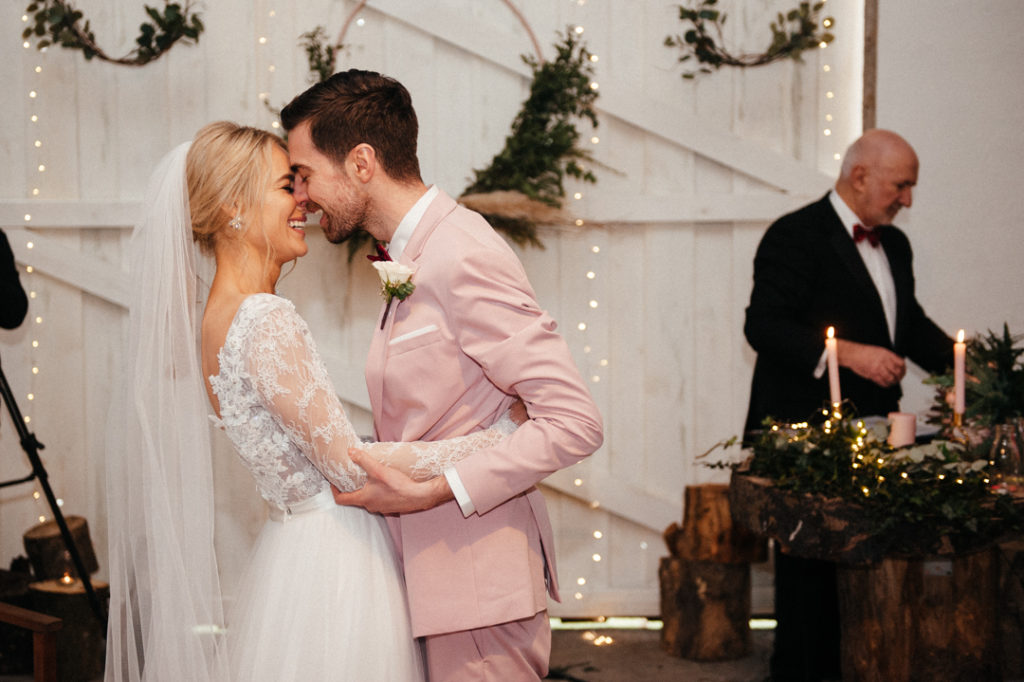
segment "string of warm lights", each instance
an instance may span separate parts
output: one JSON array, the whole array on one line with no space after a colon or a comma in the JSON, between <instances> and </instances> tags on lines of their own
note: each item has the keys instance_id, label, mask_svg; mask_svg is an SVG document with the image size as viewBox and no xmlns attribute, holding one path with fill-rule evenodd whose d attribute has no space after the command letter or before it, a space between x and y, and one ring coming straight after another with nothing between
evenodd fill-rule
<instances>
[{"instance_id":1,"label":"string of warm lights","mask_svg":"<svg viewBox=\"0 0 1024 682\"><path fill-rule=\"evenodd\" d=\"M870 497L877 491L870 486L886 482L886 473L895 473L893 467L899 464L898 458L894 453L871 454L865 455L864 451L870 451L873 444L869 441L869 431L864 421L858 419L855 424L855 437L850 444L851 459L850 467L858 472L853 477L854 483L859 484L861 493L866 497ZM796 443L807 440L814 428L807 421L783 425L773 424L771 428L772 432L781 432L785 427L787 443ZM830 434L837 428L842 428L843 413L837 406L834 411L822 410L822 416L826 418L820 427L825 434ZM947 473L944 469L932 473L937 481L947 480ZM952 474L951 480L958 485L964 485L965 477ZM910 482L911 478L907 471L899 471L899 479ZM983 473L980 478L984 484L992 484L989 475ZM859 476L863 476L863 483L859 480Z\"/></svg>"},{"instance_id":2,"label":"string of warm lights","mask_svg":"<svg viewBox=\"0 0 1024 682\"><path fill-rule=\"evenodd\" d=\"M32 139L30 164L35 170L29 175L28 193L30 201L43 198L46 185L46 147L44 143L39 105L42 89L45 55L47 51L45 47L33 53L37 58L26 60L30 66L26 82L28 104L26 108L28 119L27 123L28 139ZM30 429L38 392L37 388L40 371L41 345L40 340L43 330L44 316L38 311L38 277L33 265L27 263L23 282L29 301L29 314L26 320L30 326L29 371L29 387L25 394L26 404L21 410L26 427ZM37 517L39 523L46 522L50 509L41 510ZM33 219L32 213L28 210L23 217L24 226L29 227ZM33 491L33 499L45 505L41 491L37 489ZM34 249L34 243L29 239L24 246L30 251ZM31 44L27 39L23 44L23 49L31 50ZM21 18L23 23L29 22L29 16L25 13ZM63 499L58 498L57 505L63 507Z\"/></svg>"},{"instance_id":3,"label":"string of warm lights","mask_svg":"<svg viewBox=\"0 0 1024 682\"><path fill-rule=\"evenodd\" d=\"M822 115L823 119L821 132L823 137L828 138L831 142L831 160L838 163L841 159L841 153L838 140L843 136L833 136L834 130L837 123L836 118L837 104L834 84L833 67L826 52L829 44L823 41L819 43L820 55L819 62L822 73L819 90L824 89L824 99ZM822 26L827 30L833 29L834 24L833 17L826 16L822 21Z\"/></svg>"},{"instance_id":4,"label":"string of warm lights","mask_svg":"<svg viewBox=\"0 0 1024 682\"><path fill-rule=\"evenodd\" d=\"M602 234L594 230L588 230L583 241L585 252L579 260L581 269L577 273L585 279L586 302L576 325L580 347L584 358L584 375L591 384L596 385L601 382L609 364L609 360L595 340L595 320L600 319L597 312L601 304L599 293L602 287L601 274L604 264L604 250L602 246ZM590 558L590 570L581 572L576 578L573 599L583 602L588 592L588 582L595 574L603 560L607 543L605 531L598 527L591 531L592 544ZM588 631L584 638L597 646L612 644L612 638L604 635L597 635ZM582 207L586 195L580 188L572 193L573 202ZM595 148L602 141L594 131L588 141ZM582 36L586 28L578 22L573 29L577 36ZM588 506L593 510L600 510L600 501L592 498ZM575 7L582 8L587 4L587 0L569 0ZM574 222L577 228L584 228L587 221L578 217ZM576 477L573 484L578 488L584 487L584 478ZM589 59L595 66L599 61L599 55L591 52ZM600 86L594 79L589 87L597 92ZM576 210L578 216L582 211Z\"/></svg>"},{"instance_id":5,"label":"string of warm lights","mask_svg":"<svg viewBox=\"0 0 1024 682\"><path fill-rule=\"evenodd\" d=\"M259 98L264 105L264 109L269 113L271 109L269 104L274 85L277 68L271 47L271 37L277 34L276 20L278 16L277 10L271 2L264 12L258 14L258 18L255 24L258 72L263 75L265 86L259 94ZM271 115L269 125L272 129L279 130L281 125L276 115Z\"/></svg>"}]
</instances>

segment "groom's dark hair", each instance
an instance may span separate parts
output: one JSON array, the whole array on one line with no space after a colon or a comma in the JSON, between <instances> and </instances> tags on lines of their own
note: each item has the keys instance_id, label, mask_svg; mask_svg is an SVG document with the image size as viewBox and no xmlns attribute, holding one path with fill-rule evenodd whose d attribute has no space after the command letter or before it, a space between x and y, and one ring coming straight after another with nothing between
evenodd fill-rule
<instances>
[{"instance_id":1,"label":"groom's dark hair","mask_svg":"<svg viewBox=\"0 0 1024 682\"><path fill-rule=\"evenodd\" d=\"M328 79L314 85L293 99L281 112L282 125L288 132L308 119L312 141L317 149L339 166L354 147L363 142L372 146L383 169L393 179L399 181L420 181L420 172L417 154L418 123L409 92L397 80L374 72L353 69L336 73Z\"/></svg>"}]
</instances>

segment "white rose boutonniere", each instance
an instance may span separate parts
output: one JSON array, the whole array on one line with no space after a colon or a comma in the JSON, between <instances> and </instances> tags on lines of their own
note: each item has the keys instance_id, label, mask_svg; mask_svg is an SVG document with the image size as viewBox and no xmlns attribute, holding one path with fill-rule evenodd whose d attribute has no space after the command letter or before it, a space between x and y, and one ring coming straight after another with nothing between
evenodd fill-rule
<instances>
[{"instance_id":1,"label":"white rose boutonniere","mask_svg":"<svg viewBox=\"0 0 1024 682\"><path fill-rule=\"evenodd\" d=\"M386 301L386 306L381 323L382 330L391 306L393 299L403 300L413 293L415 286L411 280L415 271L407 266L394 261L377 260L372 263L376 269L381 280L382 286L381 292Z\"/></svg>"}]
</instances>

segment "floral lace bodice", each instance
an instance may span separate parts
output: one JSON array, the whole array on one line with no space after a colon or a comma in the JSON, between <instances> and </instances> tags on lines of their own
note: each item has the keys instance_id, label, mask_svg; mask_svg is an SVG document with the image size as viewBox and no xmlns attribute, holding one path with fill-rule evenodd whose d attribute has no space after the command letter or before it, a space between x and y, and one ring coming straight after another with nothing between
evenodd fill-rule
<instances>
[{"instance_id":1,"label":"floral lace bodice","mask_svg":"<svg viewBox=\"0 0 1024 682\"><path fill-rule=\"evenodd\" d=\"M446 441L406 443L361 443L342 407L306 325L288 300L269 294L247 296L238 309L219 354L219 374L210 377L211 386L218 399L221 416L210 418L226 433L255 480L262 496L272 505L283 508L300 503L329 488L330 482L345 492L357 489L365 483L366 473L348 459L348 448L358 445L380 461L400 469L420 480L441 474L446 467L477 450L491 446L516 428L507 415L489 429Z\"/></svg>"}]
</instances>

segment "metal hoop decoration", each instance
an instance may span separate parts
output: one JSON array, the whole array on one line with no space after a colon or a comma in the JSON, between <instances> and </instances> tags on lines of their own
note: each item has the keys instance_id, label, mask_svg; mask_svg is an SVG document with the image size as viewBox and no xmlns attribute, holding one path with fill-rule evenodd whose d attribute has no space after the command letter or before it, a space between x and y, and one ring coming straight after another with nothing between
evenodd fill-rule
<instances>
[{"instance_id":1,"label":"metal hoop decoration","mask_svg":"<svg viewBox=\"0 0 1024 682\"><path fill-rule=\"evenodd\" d=\"M514 6L511 0L501 0L513 13L517 18L523 27L532 42L534 50L540 63L544 63L543 53L535 35L523 15L518 8ZM343 44L344 38L351 23L356 17L359 12L367 5L368 0L360 0L356 7L350 13L346 19L338 35L336 44L340 45Z\"/></svg>"}]
</instances>

